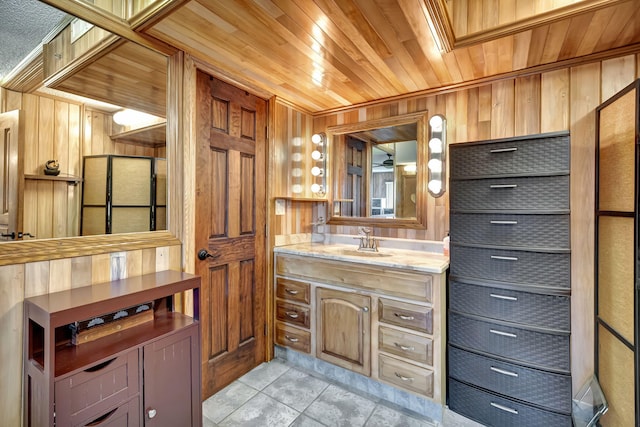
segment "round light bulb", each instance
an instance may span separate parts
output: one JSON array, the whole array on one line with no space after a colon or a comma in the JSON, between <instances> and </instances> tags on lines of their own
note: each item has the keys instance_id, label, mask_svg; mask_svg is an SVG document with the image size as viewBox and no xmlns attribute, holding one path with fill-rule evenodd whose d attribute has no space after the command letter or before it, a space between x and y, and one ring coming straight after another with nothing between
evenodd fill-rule
<instances>
[{"instance_id":1,"label":"round light bulb","mask_svg":"<svg viewBox=\"0 0 640 427\"><path fill-rule=\"evenodd\" d=\"M311 190L313 193L317 193L320 192L321 188L321 186L319 184L315 183L311 185Z\"/></svg>"},{"instance_id":2,"label":"round light bulb","mask_svg":"<svg viewBox=\"0 0 640 427\"><path fill-rule=\"evenodd\" d=\"M441 192L442 188L442 182L439 180L433 180L428 183L428 188L431 192L435 194L439 194Z\"/></svg>"},{"instance_id":3,"label":"round light bulb","mask_svg":"<svg viewBox=\"0 0 640 427\"><path fill-rule=\"evenodd\" d=\"M440 160L436 159L431 159L428 163L428 167L431 172L438 173L442 172L442 163Z\"/></svg>"},{"instance_id":4,"label":"round light bulb","mask_svg":"<svg viewBox=\"0 0 640 427\"><path fill-rule=\"evenodd\" d=\"M299 184L294 184L292 187L292 191L294 194L298 194L302 192L302 186Z\"/></svg>"},{"instance_id":5,"label":"round light bulb","mask_svg":"<svg viewBox=\"0 0 640 427\"><path fill-rule=\"evenodd\" d=\"M293 168L291 172L292 177L298 177L302 176L302 169L300 168Z\"/></svg>"},{"instance_id":6,"label":"round light bulb","mask_svg":"<svg viewBox=\"0 0 640 427\"><path fill-rule=\"evenodd\" d=\"M315 166L311 168L311 174L314 176L321 176L323 174L321 169L319 167Z\"/></svg>"},{"instance_id":7,"label":"round light bulb","mask_svg":"<svg viewBox=\"0 0 640 427\"><path fill-rule=\"evenodd\" d=\"M322 158L322 153L320 151L314 150L311 154L312 159L317 160L321 160Z\"/></svg>"},{"instance_id":8,"label":"round light bulb","mask_svg":"<svg viewBox=\"0 0 640 427\"><path fill-rule=\"evenodd\" d=\"M292 161L295 162L301 162L302 160L302 154L298 152L292 154Z\"/></svg>"},{"instance_id":9,"label":"round light bulb","mask_svg":"<svg viewBox=\"0 0 640 427\"><path fill-rule=\"evenodd\" d=\"M443 120L441 116L439 115L434 115L429 121L429 123L433 131L439 132L442 131L443 124Z\"/></svg>"},{"instance_id":10,"label":"round light bulb","mask_svg":"<svg viewBox=\"0 0 640 427\"><path fill-rule=\"evenodd\" d=\"M443 145L443 143L441 139L437 138L432 138L429 142L429 150L433 153L442 153Z\"/></svg>"},{"instance_id":11,"label":"round light bulb","mask_svg":"<svg viewBox=\"0 0 640 427\"><path fill-rule=\"evenodd\" d=\"M312 142L315 144L322 144L323 140L322 135L320 134L313 134L311 138Z\"/></svg>"}]
</instances>

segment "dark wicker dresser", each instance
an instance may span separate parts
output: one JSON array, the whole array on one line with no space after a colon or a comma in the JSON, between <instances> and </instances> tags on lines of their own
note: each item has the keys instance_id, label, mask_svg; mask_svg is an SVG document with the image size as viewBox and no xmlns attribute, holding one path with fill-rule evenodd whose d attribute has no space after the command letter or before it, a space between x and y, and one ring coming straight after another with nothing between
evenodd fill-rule
<instances>
[{"instance_id":1,"label":"dark wicker dresser","mask_svg":"<svg viewBox=\"0 0 640 427\"><path fill-rule=\"evenodd\" d=\"M448 337L448 405L454 411L489 426L571 426L570 325L570 213L569 198L570 144L568 132L451 145L450 150L450 222L451 256L449 288Z\"/></svg>"}]
</instances>

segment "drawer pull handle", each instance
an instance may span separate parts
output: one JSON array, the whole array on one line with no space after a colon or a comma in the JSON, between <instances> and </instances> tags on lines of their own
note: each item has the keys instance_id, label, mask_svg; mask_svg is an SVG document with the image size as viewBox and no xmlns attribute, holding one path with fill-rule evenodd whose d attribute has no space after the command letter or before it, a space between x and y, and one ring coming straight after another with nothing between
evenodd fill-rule
<instances>
[{"instance_id":1,"label":"drawer pull handle","mask_svg":"<svg viewBox=\"0 0 640 427\"><path fill-rule=\"evenodd\" d=\"M491 406L506 412L508 412L512 414L518 415L518 411L516 409L510 408L493 402L489 402Z\"/></svg>"},{"instance_id":2,"label":"drawer pull handle","mask_svg":"<svg viewBox=\"0 0 640 427\"><path fill-rule=\"evenodd\" d=\"M115 408L109 412L99 417L93 421L87 424L86 423L86 427L95 426L97 426L104 423L116 412L118 408Z\"/></svg>"},{"instance_id":3,"label":"drawer pull handle","mask_svg":"<svg viewBox=\"0 0 640 427\"><path fill-rule=\"evenodd\" d=\"M299 317L299 313L291 311L289 311L285 313L287 316L293 319L297 319Z\"/></svg>"},{"instance_id":4,"label":"drawer pull handle","mask_svg":"<svg viewBox=\"0 0 640 427\"><path fill-rule=\"evenodd\" d=\"M495 225L517 225L518 223L518 221L508 220L490 220L490 224Z\"/></svg>"},{"instance_id":5,"label":"drawer pull handle","mask_svg":"<svg viewBox=\"0 0 640 427\"><path fill-rule=\"evenodd\" d=\"M518 377L519 377L518 373L513 372L505 370L495 367L491 366L490 369L492 371L500 374L517 378Z\"/></svg>"},{"instance_id":6,"label":"drawer pull handle","mask_svg":"<svg viewBox=\"0 0 640 427\"><path fill-rule=\"evenodd\" d=\"M414 351L415 349L415 347L413 346L406 346L402 344L396 342L394 345L404 351Z\"/></svg>"},{"instance_id":7,"label":"drawer pull handle","mask_svg":"<svg viewBox=\"0 0 640 427\"><path fill-rule=\"evenodd\" d=\"M297 338L286 335L285 334L285 338L289 341L293 343L295 343L299 341L299 339Z\"/></svg>"},{"instance_id":8,"label":"drawer pull handle","mask_svg":"<svg viewBox=\"0 0 640 427\"><path fill-rule=\"evenodd\" d=\"M492 329L490 329L490 333L494 334L511 338L517 338L517 335L515 334L501 331Z\"/></svg>"},{"instance_id":9,"label":"drawer pull handle","mask_svg":"<svg viewBox=\"0 0 640 427\"><path fill-rule=\"evenodd\" d=\"M490 189L506 189L517 188L517 184L492 184L491 186L490 184Z\"/></svg>"},{"instance_id":10,"label":"drawer pull handle","mask_svg":"<svg viewBox=\"0 0 640 427\"><path fill-rule=\"evenodd\" d=\"M518 258L516 257L501 256L495 255L491 255L490 258L494 260L498 260L513 261L518 261Z\"/></svg>"},{"instance_id":11,"label":"drawer pull handle","mask_svg":"<svg viewBox=\"0 0 640 427\"><path fill-rule=\"evenodd\" d=\"M397 372L394 372L396 377L397 377L401 380L405 382L413 382L414 378L410 377L407 377Z\"/></svg>"},{"instance_id":12,"label":"drawer pull handle","mask_svg":"<svg viewBox=\"0 0 640 427\"><path fill-rule=\"evenodd\" d=\"M500 153L509 152L513 152L517 151L517 147L509 147L511 148L494 149L490 150L490 153Z\"/></svg>"},{"instance_id":13,"label":"drawer pull handle","mask_svg":"<svg viewBox=\"0 0 640 427\"><path fill-rule=\"evenodd\" d=\"M110 365L110 364L116 360L116 358L114 358L84 370L84 372L96 372L105 368Z\"/></svg>"},{"instance_id":14,"label":"drawer pull handle","mask_svg":"<svg viewBox=\"0 0 640 427\"><path fill-rule=\"evenodd\" d=\"M285 288L286 293L290 294L291 295L296 295L300 292L298 290L286 289Z\"/></svg>"},{"instance_id":15,"label":"drawer pull handle","mask_svg":"<svg viewBox=\"0 0 640 427\"><path fill-rule=\"evenodd\" d=\"M395 316L403 320L413 320L415 319L414 316L402 314L396 313L394 313Z\"/></svg>"},{"instance_id":16,"label":"drawer pull handle","mask_svg":"<svg viewBox=\"0 0 640 427\"><path fill-rule=\"evenodd\" d=\"M497 294L490 294L490 297L494 298L499 299L510 301L518 301L518 298L516 297L509 296Z\"/></svg>"}]
</instances>

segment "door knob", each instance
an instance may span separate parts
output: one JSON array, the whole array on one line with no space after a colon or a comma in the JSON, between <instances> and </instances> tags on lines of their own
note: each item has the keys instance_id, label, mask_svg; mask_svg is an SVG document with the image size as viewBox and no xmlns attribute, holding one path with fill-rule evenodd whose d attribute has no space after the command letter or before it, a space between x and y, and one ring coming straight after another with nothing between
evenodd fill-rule
<instances>
[{"instance_id":1,"label":"door knob","mask_svg":"<svg viewBox=\"0 0 640 427\"><path fill-rule=\"evenodd\" d=\"M157 413L156 409L154 409L152 408L147 411L148 418L151 419L155 417Z\"/></svg>"},{"instance_id":2,"label":"door knob","mask_svg":"<svg viewBox=\"0 0 640 427\"><path fill-rule=\"evenodd\" d=\"M200 249L202 250L199 250L197 255L199 259L200 260L204 260L208 258L217 259L220 255L219 253L215 254L214 255L210 253L205 249Z\"/></svg>"}]
</instances>

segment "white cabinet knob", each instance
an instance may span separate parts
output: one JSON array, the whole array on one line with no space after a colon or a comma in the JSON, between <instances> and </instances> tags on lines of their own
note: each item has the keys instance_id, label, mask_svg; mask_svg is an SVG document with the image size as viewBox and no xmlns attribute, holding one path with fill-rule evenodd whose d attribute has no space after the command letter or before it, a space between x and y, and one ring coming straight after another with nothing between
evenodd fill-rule
<instances>
[{"instance_id":1,"label":"white cabinet knob","mask_svg":"<svg viewBox=\"0 0 640 427\"><path fill-rule=\"evenodd\" d=\"M157 413L156 409L149 409L147 413L149 419L151 419L155 417Z\"/></svg>"}]
</instances>

